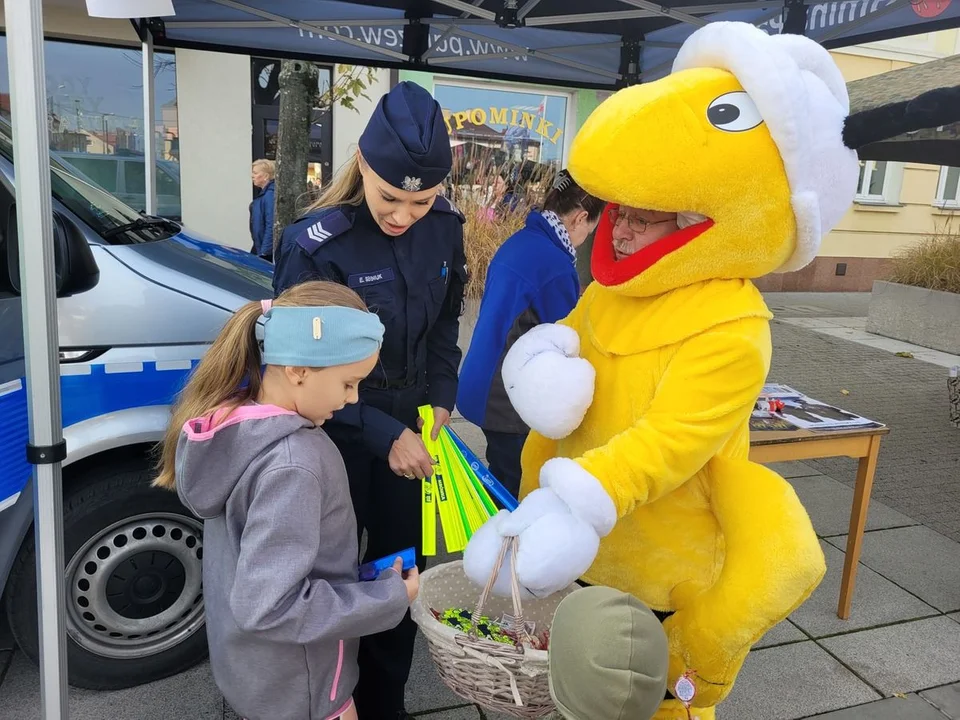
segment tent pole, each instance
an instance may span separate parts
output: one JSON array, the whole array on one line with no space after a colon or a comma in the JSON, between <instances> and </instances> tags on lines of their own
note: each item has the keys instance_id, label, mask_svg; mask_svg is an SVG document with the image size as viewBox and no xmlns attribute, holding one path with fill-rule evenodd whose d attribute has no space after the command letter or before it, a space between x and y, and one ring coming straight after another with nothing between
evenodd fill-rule
<instances>
[{"instance_id":1,"label":"tent pole","mask_svg":"<svg viewBox=\"0 0 960 720\"><path fill-rule=\"evenodd\" d=\"M55 264L43 47L42 0L20 0L6 3L7 36L10 71L18 233L20 248L20 272L27 388L29 401L30 441L27 450L28 459L34 466L33 481L38 599L39 644L41 667L41 716L46 720L64 720L68 717L65 630L65 596L61 472L60 461L65 457L60 400L58 335L54 268Z\"/></svg>"},{"instance_id":2,"label":"tent pole","mask_svg":"<svg viewBox=\"0 0 960 720\"><path fill-rule=\"evenodd\" d=\"M785 16L782 28L782 34L795 34L804 35L806 31L806 27L808 14L808 7L803 0L786 0L784 7Z\"/></svg>"},{"instance_id":3,"label":"tent pole","mask_svg":"<svg viewBox=\"0 0 960 720\"><path fill-rule=\"evenodd\" d=\"M618 89L639 83L642 75L642 51L644 39L642 35L626 35L621 37L621 54L619 71L620 79L617 84Z\"/></svg>"},{"instance_id":4,"label":"tent pole","mask_svg":"<svg viewBox=\"0 0 960 720\"><path fill-rule=\"evenodd\" d=\"M145 215L157 215L156 170L157 165L156 158L157 154L155 130L156 123L155 112L155 86L153 37L150 30L146 27L142 49L143 89L144 115L144 145L145 171Z\"/></svg>"}]
</instances>

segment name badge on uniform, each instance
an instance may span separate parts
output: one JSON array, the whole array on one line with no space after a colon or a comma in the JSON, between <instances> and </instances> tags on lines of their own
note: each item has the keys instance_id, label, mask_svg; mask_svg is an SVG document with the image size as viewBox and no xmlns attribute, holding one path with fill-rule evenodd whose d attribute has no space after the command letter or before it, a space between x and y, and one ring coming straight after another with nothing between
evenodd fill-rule
<instances>
[{"instance_id":1,"label":"name badge on uniform","mask_svg":"<svg viewBox=\"0 0 960 720\"><path fill-rule=\"evenodd\" d=\"M393 268L387 268L370 272L352 274L348 276L348 287L354 289L370 285L374 285L392 281L396 278Z\"/></svg>"}]
</instances>

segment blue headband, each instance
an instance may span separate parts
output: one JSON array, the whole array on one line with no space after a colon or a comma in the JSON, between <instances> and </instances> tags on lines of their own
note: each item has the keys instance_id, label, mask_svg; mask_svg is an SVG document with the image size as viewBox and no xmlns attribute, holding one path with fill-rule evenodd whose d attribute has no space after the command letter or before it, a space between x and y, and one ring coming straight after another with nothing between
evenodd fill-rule
<instances>
[{"instance_id":1,"label":"blue headband","mask_svg":"<svg viewBox=\"0 0 960 720\"><path fill-rule=\"evenodd\" d=\"M375 313L337 306L312 307L272 306L265 311L263 354L264 363L271 365L318 368L349 364L369 358L379 350L385 329Z\"/></svg>"}]
</instances>

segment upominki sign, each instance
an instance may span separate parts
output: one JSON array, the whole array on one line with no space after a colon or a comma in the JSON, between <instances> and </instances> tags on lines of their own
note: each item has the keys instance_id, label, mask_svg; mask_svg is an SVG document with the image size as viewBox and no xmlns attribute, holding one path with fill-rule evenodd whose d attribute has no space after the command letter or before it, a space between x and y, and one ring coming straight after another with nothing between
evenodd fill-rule
<instances>
[{"instance_id":1,"label":"upominki sign","mask_svg":"<svg viewBox=\"0 0 960 720\"><path fill-rule=\"evenodd\" d=\"M464 129L467 123L477 126L499 126L523 128L539 135L555 145L562 135L563 130L549 121L541 114L514 108L490 106L488 107L476 107L458 111L443 111L449 135L453 135L458 131Z\"/></svg>"}]
</instances>

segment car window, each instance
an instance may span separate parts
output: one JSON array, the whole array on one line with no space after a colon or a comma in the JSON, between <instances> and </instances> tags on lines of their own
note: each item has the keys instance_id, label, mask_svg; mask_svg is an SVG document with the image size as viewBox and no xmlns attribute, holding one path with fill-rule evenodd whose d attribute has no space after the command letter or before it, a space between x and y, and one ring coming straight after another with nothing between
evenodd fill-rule
<instances>
[{"instance_id":1,"label":"car window","mask_svg":"<svg viewBox=\"0 0 960 720\"><path fill-rule=\"evenodd\" d=\"M69 163L106 191L113 193L117 192L118 161L105 156L89 155L84 156L78 155L71 155L63 158Z\"/></svg>"},{"instance_id":2,"label":"car window","mask_svg":"<svg viewBox=\"0 0 960 720\"><path fill-rule=\"evenodd\" d=\"M180 194L179 182L170 176L164 168L158 166L157 175L157 195L172 196L179 198Z\"/></svg>"},{"instance_id":3,"label":"car window","mask_svg":"<svg viewBox=\"0 0 960 720\"><path fill-rule=\"evenodd\" d=\"M78 170L72 166L60 162L52 153L50 158L51 176L51 189L53 196L101 236L110 231L142 220L142 216L119 199L75 175ZM179 230L175 222L164 225L152 225L148 227L132 227L117 235L110 237L109 242L117 244L147 243L171 237ZM10 164L14 164L11 127L0 118L0 153Z\"/></svg>"},{"instance_id":4,"label":"car window","mask_svg":"<svg viewBox=\"0 0 960 720\"><path fill-rule=\"evenodd\" d=\"M137 161L127 161L124 166L126 192L133 194L145 194L145 163ZM156 175L158 196L173 196L179 198L179 182L172 178L163 167L158 165Z\"/></svg>"}]
</instances>

